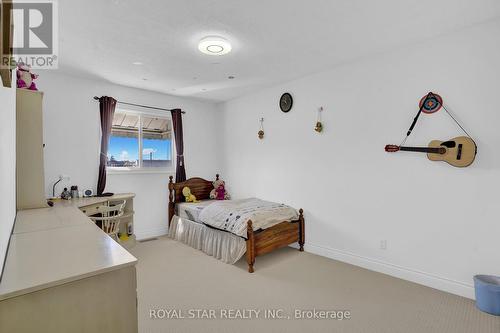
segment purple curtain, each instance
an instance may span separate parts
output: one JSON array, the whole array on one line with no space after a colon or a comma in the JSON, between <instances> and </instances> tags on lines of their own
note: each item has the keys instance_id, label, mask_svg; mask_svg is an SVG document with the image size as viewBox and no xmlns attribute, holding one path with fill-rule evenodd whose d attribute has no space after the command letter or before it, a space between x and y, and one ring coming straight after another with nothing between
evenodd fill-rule
<instances>
[{"instance_id":1,"label":"purple curtain","mask_svg":"<svg viewBox=\"0 0 500 333\"><path fill-rule=\"evenodd\" d=\"M109 143L109 139L111 131L114 113L117 101L113 97L103 96L99 98L100 117L101 123L101 130L102 134L101 138L100 157L99 172L97 188L97 195L100 196L104 191L106 184L106 173L107 155Z\"/></svg>"},{"instance_id":2,"label":"purple curtain","mask_svg":"<svg viewBox=\"0 0 500 333\"><path fill-rule=\"evenodd\" d=\"M183 131L182 120L182 112L180 108L171 110L175 141L176 149L177 153L176 170L176 182L182 182L186 180L186 175L184 159Z\"/></svg>"}]
</instances>

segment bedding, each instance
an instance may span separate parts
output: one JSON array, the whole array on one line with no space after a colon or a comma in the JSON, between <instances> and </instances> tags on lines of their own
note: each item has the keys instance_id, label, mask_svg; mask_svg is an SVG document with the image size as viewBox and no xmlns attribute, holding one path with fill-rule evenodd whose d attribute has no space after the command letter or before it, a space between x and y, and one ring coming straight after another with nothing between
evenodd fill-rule
<instances>
[{"instance_id":1,"label":"bedding","mask_svg":"<svg viewBox=\"0 0 500 333\"><path fill-rule=\"evenodd\" d=\"M190 220L196 222L201 223L199 220L199 215L202 209L214 202L216 200L204 200L196 203L192 203L184 202L177 204L177 215L181 218Z\"/></svg>"},{"instance_id":2,"label":"bedding","mask_svg":"<svg viewBox=\"0 0 500 333\"><path fill-rule=\"evenodd\" d=\"M233 200L215 201L201 209L197 218L199 222L208 225L217 229L228 231L238 236L247 238L247 222L251 219L254 231L269 228L282 222L287 222L298 219L299 215L295 209L289 206L283 204L266 201L255 198L248 198L250 199Z\"/></svg>"}]
</instances>

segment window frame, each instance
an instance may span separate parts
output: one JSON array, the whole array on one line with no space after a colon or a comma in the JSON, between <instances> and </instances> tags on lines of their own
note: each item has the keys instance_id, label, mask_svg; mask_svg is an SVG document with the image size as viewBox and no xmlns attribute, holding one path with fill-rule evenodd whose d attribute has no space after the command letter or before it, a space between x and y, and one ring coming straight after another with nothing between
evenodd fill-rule
<instances>
[{"instance_id":1,"label":"window frame","mask_svg":"<svg viewBox=\"0 0 500 333\"><path fill-rule=\"evenodd\" d=\"M138 135L138 150L139 167L114 167L106 166L106 170L107 174L137 174L144 173L149 174L166 173L170 174L175 173L175 168L177 157L176 146L174 141L175 137L173 131L173 124L171 114L162 112L148 111L140 111L131 109L117 108L114 113L124 113L138 116L139 121L138 128L139 126ZM154 117L166 119L169 121L172 129L171 138L171 149L172 167L143 167L143 139L142 135L143 119L145 117Z\"/></svg>"}]
</instances>

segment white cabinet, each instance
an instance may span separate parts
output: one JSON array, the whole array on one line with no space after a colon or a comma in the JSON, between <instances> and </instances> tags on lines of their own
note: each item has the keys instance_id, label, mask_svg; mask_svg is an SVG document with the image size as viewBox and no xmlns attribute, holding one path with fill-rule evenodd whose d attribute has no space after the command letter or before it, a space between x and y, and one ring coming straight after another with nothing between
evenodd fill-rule
<instances>
[{"instance_id":1,"label":"white cabinet","mask_svg":"<svg viewBox=\"0 0 500 333\"><path fill-rule=\"evenodd\" d=\"M45 196L43 145L43 116L42 111L43 93L38 91L33 91L22 89L17 89L16 94L16 150L17 194L17 210L47 207Z\"/></svg>"},{"instance_id":2,"label":"white cabinet","mask_svg":"<svg viewBox=\"0 0 500 333\"><path fill-rule=\"evenodd\" d=\"M17 213L15 228L11 240L3 277L0 283L0 332L48 332L52 333L83 332L138 333L136 270L137 259L95 225L91 220L75 207L67 207L57 204L50 208L23 210Z\"/></svg>"}]
</instances>

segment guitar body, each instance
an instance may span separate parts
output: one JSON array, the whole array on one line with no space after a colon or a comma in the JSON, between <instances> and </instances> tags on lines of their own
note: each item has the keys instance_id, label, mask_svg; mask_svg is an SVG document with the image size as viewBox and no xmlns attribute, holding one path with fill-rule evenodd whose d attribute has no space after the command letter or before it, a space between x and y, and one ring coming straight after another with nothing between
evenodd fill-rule
<instances>
[{"instance_id":1,"label":"guitar body","mask_svg":"<svg viewBox=\"0 0 500 333\"><path fill-rule=\"evenodd\" d=\"M475 159L477 151L477 147L474 141L469 137L461 136L445 141L434 140L429 143L428 147L408 147L389 144L385 146L385 151L391 153L403 151L426 153L429 160L434 161L444 161L453 166L458 167L466 167L472 164Z\"/></svg>"},{"instance_id":2,"label":"guitar body","mask_svg":"<svg viewBox=\"0 0 500 333\"><path fill-rule=\"evenodd\" d=\"M471 138L464 136L460 136L446 141L432 140L427 147L431 148L446 148L445 153L427 153L428 159L432 161L444 161L456 167L466 167L472 164L475 159L477 151L477 147L475 143Z\"/></svg>"}]
</instances>

